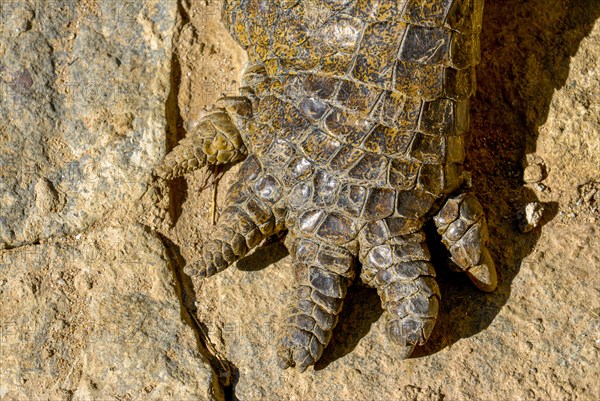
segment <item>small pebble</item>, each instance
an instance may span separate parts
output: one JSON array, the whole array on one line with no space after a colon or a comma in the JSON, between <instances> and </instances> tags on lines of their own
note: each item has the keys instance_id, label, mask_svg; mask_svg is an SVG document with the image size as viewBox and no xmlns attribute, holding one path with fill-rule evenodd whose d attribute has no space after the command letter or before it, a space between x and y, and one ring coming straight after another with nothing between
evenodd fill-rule
<instances>
[{"instance_id":1,"label":"small pebble","mask_svg":"<svg viewBox=\"0 0 600 401\"><path fill-rule=\"evenodd\" d=\"M597 189L594 188L586 194L583 199L586 203L590 203L590 202L594 196L597 192Z\"/></svg>"},{"instance_id":2,"label":"small pebble","mask_svg":"<svg viewBox=\"0 0 600 401\"><path fill-rule=\"evenodd\" d=\"M541 165L537 164L532 164L534 165L527 166L524 171L523 178L523 180L527 183L536 183L544 179L543 169Z\"/></svg>"},{"instance_id":3,"label":"small pebble","mask_svg":"<svg viewBox=\"0 0 600 401\"><path fill-rule=\"evenodd\" d=\"M542 204L538 202L530 202L526 206L520 210L518 214L519 222L519 228L522 233L526 233L531 231L538 226L543 216L544 208Z\"/></svg>"}]
</instances>

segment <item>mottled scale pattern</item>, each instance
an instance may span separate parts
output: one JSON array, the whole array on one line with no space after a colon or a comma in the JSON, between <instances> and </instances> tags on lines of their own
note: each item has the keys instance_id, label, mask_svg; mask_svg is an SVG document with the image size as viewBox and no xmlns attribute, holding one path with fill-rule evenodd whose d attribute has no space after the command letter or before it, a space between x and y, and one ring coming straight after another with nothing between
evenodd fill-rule
<instances>
[{"instance_id":1,"label":"mottled scale pattern","mask_svg":"<svg viewBox=\"0 0 600 401\"><path fill-rule=\"evenodd\" d=\"M215 114L207 116L192 135L174 150L158 173L167 179L207 164L235 163L245 156L236 185L232 186L215 231L199 249L200 259L185 268L190 275L210 276L231 265L267 237L287 228L286 244L293 258L295 286L277 345L281 366L305 369L319 359L337 321L348 286L356 279L377 289L382 301L389 338L399 346L398 357L407 357L416 345L424 344L433 329L441 299L422 228L425 221L439 212L434 221L459 270L465 271L478 287L489 292L496 286L495 269L487 247L488 237L483 210L474 195L462 193L466 134L469 128L469 100L475 89L475 67L479 61L479 35L482 26L483 0L226 0L222 16L232 35L248 52L249 62L243 78L244 86L240 98L220 100Z\"/></svg>"}]
</instances>

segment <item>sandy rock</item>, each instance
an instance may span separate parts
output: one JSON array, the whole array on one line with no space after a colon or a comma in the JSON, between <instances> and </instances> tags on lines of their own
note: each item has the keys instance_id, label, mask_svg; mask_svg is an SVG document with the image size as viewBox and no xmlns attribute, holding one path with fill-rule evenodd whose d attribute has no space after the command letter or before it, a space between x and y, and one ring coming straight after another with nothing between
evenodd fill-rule
<instances>
[{"instance_id":1,"label":"sandy rock","mask_svg":"<svg viewBox=\"0 0 600 401\"><path fill-rule=\"evenodd\" d=\"M177 2L153 0L141 2L75 1L46 3L31 0L27 1L3 2L0 17L0 121L0 200L3 206L0 221L0 248L17 246L53 236L68 234L85 228L115 208L139 198L144 191L148 173L164 154L166 126L170 125L167 105L170 89L172 48L171 43L177 12ZM45 191L46 200L40 202L40 191Z\"/></svg>"},{"instance_id":2,"label":"sandy rock","mask_svg":"<svg viewBox=\"0 0 600 401\"><path fill-rule=\"evenodd\" d=\"M598 207L600 204L600 182L589 182L579 187L579 192L580 196L576 203L585 204Z\"/></svg>"},{"instance_id":3,"label":"sandy rock","mask_svg":"<svg viewBox=\"0 0 600 401\"><path fill-rule=\"evenodd\" d=\"M537 154L534 153L525 155L525 159L523 163L524 167L523 174L523 180L525 183L532 184L538 183L544 179L546 175L546 167L543 159Z\"/></svg>"},{"instance_id":4,"label":"sandy rock","mask_svg":"<svg viewBox=\"0 0 600 401\"><path fill-rule=\"evenodd\" d=\"M199 353L193 330L182 322L182 312L161 241L139 228L98 228L114 208L130 208L145 190L148 172L183 133L181 127L192 127L220 94L236 94L245 55L220 24L219 1L51 2L53 7L31 0L3 3L0 36L0 205L0 247L21 246L0 254L0 303L1 343L0 399L221 399L214 373ZM599 75L600 2L509 0L486 3L477 95L472 104L472 142L466 165L472 173L472 188L484 204L490 229L490 248L499 270L499 289L488 295L475 290L464 275L451 273L444 252L431 234L431 246L442 294L439 320L428 343L403 362L384 334L379 298L373 290L352 286L332 341L316 366L302 374L276 367L274 340L293 283L289 256L281 244L268 245L215 277L195 283L195 293L182 289L209 335L213 356L225 357L234 368L232 400L372 399L415 400L590 400L599 399L597 362L600 353L598 288L600 259L598 195L600 143ZM198 242L213 228L209 221L214 187L217 214L238 167L232 167L220 182L205 190L202 172L191 174L170 187L176 227L163 233L189 262L198 257ZM544 228L523 235L513 219L521 205L538 202L546 207ZM543 165L544 191L523 187L523 155L529 165ZM87 229L92 230L76 237L43 244L43 240ZM175 30L178 10L185 25ZM41 239L42 245L20 246Z\"/></svg>"},{"instance_id":5,"label":"sandy rock","mask_svg":"<svg viewBox=\"0 0 600 401\"><path fill-rule=\"evenodd\" d=\"M559 88L551 99L547 118L539 128L540 134L537 153L551 166L546 183L551 187L570 180L569 192L575 194L577 187L591 181L598 181L600 176L600 103L600 79L598 47L600 33L597 22L594 29L582 42L571 64L571 70L563 85ZM591 17L599 18L596 10L592 10ZM599 4L593 4L595 9L599 8Z\"/></svg>"},{"instance_id":6,"label":"sandy rock","mask_svg":"<svg viewBox=\"0 0 600 401\"><path fill-rule=\"evenodd\" d=\"M473 187L482 201L490 224L491 250L499 270L499 288L492 294L479 293L462 274L450 273L443 252L432 235L432 251L442 293L440 317L428 343L403 362L384 334L379 299L373 290L352 286L333 338L317 365L303 373L278 369L275 356L275 338L293 282L289 256L281 245L271 245L238 262L236 267L205 280L195 282L199 320L205 324L214 347L238 369L232 393L242 400L340 400L351 399L436 400L565 399L588 400L600 398L596 361L600 352L598 331L600 304L594 295L600 283L596 273L600 260L597 224L592 210L582 210L576 219L564 221L559 212L569 208L569 198L579 199L578 185L597 180L598 172L598 84L600 9L595 2L556 2L513 0L487 3L482 40L482 62L478 69L479 90L473 105L473 139L467 164L473 173ZM195 244L212 228L208 222L211 193L191 190L181 206L181 214L170 237L181 246L182 255L190 262L199 256ZM204 34L198 27L207 24L214 28L219 15L198 17L204 6L198 1L189 21L211 52L204 52L200 71L217 71L224 61L240 60L223 29ZM521 205L543 201L549 222L541 229L523 235L513 219ZM536 192L523 185L523 155L535 155L528 163L544 165L545 190ZM180 105L207 104L205 98L187 88L180 92ZM225 190L237 171L234 167L218 186L217 205L222 205ZM221 72L226 80L236 80L238 63ZM200 173L187 177L189 189L201 187ZM194 119L190 113L183 120Z\"/></svg>"},{"instance_id":7,"label":"sandy rock","mask_svg":"<svg viewBox=\"0 0 600 401\"><path fill-rule=\"evenodd\" d=\"M524 182L529 183L537 183L543 180L544 177L543 166L538 164L527 166L524 170L523 178Z\"/></svg>"},{"instance_id":8,"label":"sandy rock","mask_svg":"<svg viewBox=\"0 0 600 401\"><path fill-rule=\"evenodd\" d=\"M50 399L54 400L190 399L219 400L222 396L211 367L198 351L198 346L193 330L183 322L172 271L160 240L139 227L124 228L112 227L83 236L76 240L24 247L2 253L0 271L0 312L1 340L0 400Z\"/></svg>"},{"instance_id":9,"label":"sandy rock","mask_svg":"<svg viewBox=\"0 0 600 401\"><path fill-rule=\"evenodd\" d=\"M518 220L519 230L523 233L527 233L538 227L542 220L544 212L544 206L538 202L530 202L521 209L518 214Z\"/></svg>"}]
</instances>

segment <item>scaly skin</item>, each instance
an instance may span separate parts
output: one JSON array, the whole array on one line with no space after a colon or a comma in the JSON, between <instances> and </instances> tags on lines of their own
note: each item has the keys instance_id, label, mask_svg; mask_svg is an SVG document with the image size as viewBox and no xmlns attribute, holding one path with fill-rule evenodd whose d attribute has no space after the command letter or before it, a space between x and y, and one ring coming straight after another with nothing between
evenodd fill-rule
<instances>
[{"instance_id":1,"label":"scaly skin","mask_svg":"<svg viewBox=\"0 0 600 401\"><path fill-rule=\"evenodd\" d=\"M244 76L246 98L220 100L226 105L204 119L191 137L181 142L156 173L166 179L210 163L233 163L245 157L237 182L230 188L226 208L209 240L199 249L200 258L184 269L189 275L206 277L222 271L259 244L266 237L287 228L286 244L293 258L296 287L278 343L279 365L304 370L319 359L338 319L348 285L356 278L378 290L385 312L389 338L403 348L398 357L406 357L429 337L437 317L440 295L421 226L441 209L434 221L456 264L485 292L496 287L496 270L486 246L488 238L483 211L473 194L459 194L463 180L464 138L469 126L469 100L475 89L475 67L478 61L483 0L313 0L305 1L227 0L224 6L224 19L234 37L248 51L250 63ZM359 276L357 260L363 265Z\"/></svg>"}]
</instances>

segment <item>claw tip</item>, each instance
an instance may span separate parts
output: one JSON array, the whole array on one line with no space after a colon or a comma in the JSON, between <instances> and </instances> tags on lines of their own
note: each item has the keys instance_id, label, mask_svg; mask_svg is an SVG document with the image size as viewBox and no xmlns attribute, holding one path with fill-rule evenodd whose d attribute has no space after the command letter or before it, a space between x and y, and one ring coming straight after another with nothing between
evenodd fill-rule
<instances>
[{"instance_id":1,"label":"claw tip","mask_svg":"<svg viewBox=\"0 0 600 401\"><path fill-rule=\"evenodd\" d=\"M495 268L493 264L483 264L474 267L467 272L469 277L476 287L483 291L487 292L491 292L495 290L497 286L497 277Z\"/></svg>"},{"instance_id":2,"label":"claw tip","mask_svg":"<svg viewBox=\"0 0 600 401\"><path fill-rule=\"evenodd\" d=\"M415 347L415 345L411 345L413 344L409 345L408 345L401 347L400 351L398 353L398 358L402 360L407 359L408 359L413 352Z\"/></svg>"},{"instance_id":3,"label":"claw tip","mask_svg":"<svg viewBox=\"0 0 600 401\"><path fill-rule=\"evenodd\" d=\"M277 362L278 366L282 369L286 369L291 367L293 366L293 362L292 362L290 353L282 350L279 350L277 354Z\"/></svg>"}]
</instances>

